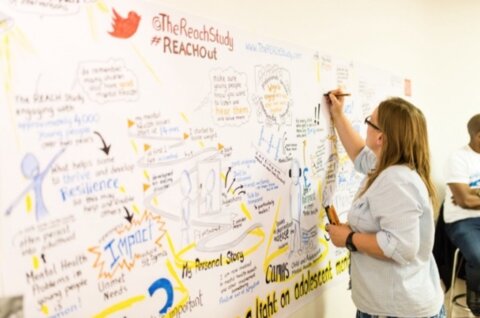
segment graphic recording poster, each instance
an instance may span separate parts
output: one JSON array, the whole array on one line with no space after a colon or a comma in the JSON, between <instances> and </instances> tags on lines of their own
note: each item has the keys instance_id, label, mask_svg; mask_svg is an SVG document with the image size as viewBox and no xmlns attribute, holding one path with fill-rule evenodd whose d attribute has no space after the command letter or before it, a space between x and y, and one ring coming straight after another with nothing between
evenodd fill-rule
<instances>
[{"instance_id":1,"label":"graphic recording poster","mask_svg":"<svg viewBox=\"0 0 480 318\"><path fill-rule=\"evenodd\" d=\"M364 134L363 120L383 97L404 94L410 82L367 66L329 56L327 48L310 49L252 35L237 28L184 13L147 1L84 1L11 0L0 13L0 112L2 161L0 167L1 277L5 302L18 310L22 306L25 317L273 317L285 317L336 282L348 280L349 253L332 245L325 229L325 206L334 204L342 222L362 178L354 170L333 129L323 93L340 85L353 94L344 109L358 131Z\"/></svg>"}]
</instances>

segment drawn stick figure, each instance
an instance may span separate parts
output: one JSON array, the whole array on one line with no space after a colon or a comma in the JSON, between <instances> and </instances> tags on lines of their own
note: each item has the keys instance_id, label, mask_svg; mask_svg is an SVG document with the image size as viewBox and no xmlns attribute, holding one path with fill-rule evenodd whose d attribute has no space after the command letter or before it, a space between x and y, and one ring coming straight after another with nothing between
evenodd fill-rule
<instances>
[{"instance_id":1,"label":"drawn stick figure","mask_svg":"<svg viewBox=\"0 0 480 318\"><path fill-rule=\"evenodd\" d=\"M21 167L22 172L25 177L32 180L16 199L13 202L7 209L5 213L7 215L11 214L14 208L25 196L29 191L33 190L35 197L35 210L36 220L38 221L49 215L44 201L42 188L43 186L43 181L54 163L65 150L66 149L61 149L50 161L40 173L40 166L38 160L34 154L27 153L22 160Z\"/></svg>"},{"instance_id":2,"label":"drawn stick figure","mask_svg":"<svg viewBox=\"0 0 480 318\"><path fill-rule=\"evenodd\" d=\"M302 176L302 172L298 161L294 159L291 164L291 167L289 171L289 176L292 180L290 187L289 200L290 198L290 212L294 228L294 233L291 238L290 243L292 247L291 252L297 251L302 249L301 230L302 199L302 189L300 181L300 177Z\"/></svg>"}]
</instances>

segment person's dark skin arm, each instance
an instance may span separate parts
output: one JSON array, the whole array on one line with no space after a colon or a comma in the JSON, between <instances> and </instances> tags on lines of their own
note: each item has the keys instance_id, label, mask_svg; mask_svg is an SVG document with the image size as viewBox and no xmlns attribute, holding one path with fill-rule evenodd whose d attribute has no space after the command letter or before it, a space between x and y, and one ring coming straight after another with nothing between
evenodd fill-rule
<instances>
[{"instance_id":1,"label":"person's dark skin arm","mask_svg":"<svg viewBox=\"0 0 480 318\"><path fill-rule=\"evenodd\" d=\"M465 209L480 210L480 197L477 193L478 190L472 189L466 184L462 183L449 183L448 185L453 195L452 199L455 204Z\"/></svg>"}]
</instances>

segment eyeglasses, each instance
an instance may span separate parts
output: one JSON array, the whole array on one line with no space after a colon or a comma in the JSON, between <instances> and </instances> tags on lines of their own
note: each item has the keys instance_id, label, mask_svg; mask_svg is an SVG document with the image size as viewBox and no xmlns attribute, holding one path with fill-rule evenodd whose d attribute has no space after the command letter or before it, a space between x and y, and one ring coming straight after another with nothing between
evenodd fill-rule
<instances>
[{"instance_id":1,"label":"eyeglasses","mask_svg":"<svg viewBox=\"0 0 480 318\"><path fill-rule=\"evenodd\" d=\"M364 123L370 126L374 129L381 132L381 129L376 125L371 122L371 116L367 116L364 121Z\"/></svg>"}]
</instances>

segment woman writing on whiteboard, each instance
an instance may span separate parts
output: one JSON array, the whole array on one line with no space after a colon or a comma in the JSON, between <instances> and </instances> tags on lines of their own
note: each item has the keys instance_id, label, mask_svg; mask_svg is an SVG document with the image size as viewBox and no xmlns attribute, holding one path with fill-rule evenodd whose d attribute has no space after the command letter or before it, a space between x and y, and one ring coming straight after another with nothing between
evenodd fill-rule
<instances>
[{"instance_id":1,"label":"woman writing on whiteboard","mask_svg":"<svg viewBox=\"0 0 480 318\"><path fill-rule=\"evenodd\" d=\"M343 90L337 89L328 94L327 100L334 125L340 139L356 170L366 175L365 179L355 197L348 215L348 223L337 225L328 224L327 230L334 245L338 247L347 247L351 252L351 272L352 298L357 308L357 317L364 318L376 316L399 317L445 317L443 302L444 297L436 264L432 254L434 235L433 201L435 197L435 189L430 177L430 161L426 123L423 113L412 104L400 98L391 98L384 101L365 120L367 131L365 140L356 132L343 112L344 104Z\"/></svg>"}]
</instances>

